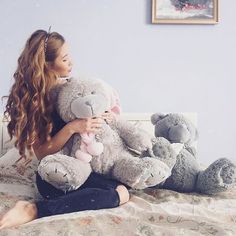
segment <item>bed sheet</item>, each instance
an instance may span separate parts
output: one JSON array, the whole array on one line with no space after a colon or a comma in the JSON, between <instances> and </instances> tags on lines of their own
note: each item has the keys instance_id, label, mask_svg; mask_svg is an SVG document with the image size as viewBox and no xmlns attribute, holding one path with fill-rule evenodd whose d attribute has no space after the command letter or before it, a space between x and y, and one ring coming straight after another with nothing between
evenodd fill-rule
<instances>
[{"instance_id":1,"label":"bed sheet","mask_svg":"<svg viewBox=\"0 0 236 236\"><path fill-rule=\"evenodd\" d=\"M27 235L34 236L71 235L82 235L86 236L113 235L121 236L144 235L152 236L153 235L218 235L236 235L236 189L232 190L212 196L202 195L194 193L180 193L168 190L150 188L140 191L130 190L131 198L129 202L117 208L92 211L92 210L41 218L15 228L0 231L1 236ZM26 199L32 202L40 198L34 185L22 180L12 178L0 177L0 212L4 212L14 205L17 200L22 199Z\"/></svg>"}]
</instances>

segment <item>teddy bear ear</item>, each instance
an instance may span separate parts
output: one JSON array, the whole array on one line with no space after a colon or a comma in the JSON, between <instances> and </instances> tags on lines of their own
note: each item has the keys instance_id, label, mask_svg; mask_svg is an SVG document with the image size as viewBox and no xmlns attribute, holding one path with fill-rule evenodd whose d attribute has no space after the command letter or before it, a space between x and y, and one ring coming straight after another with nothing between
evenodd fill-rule
<instances>
[{"instance_id":1,"label":"teddy bear ear","mask_svg":"<svg viewBox=\"0 0 236 236\"><path fill-rule=\"evenodd\" d=\"M112 88L110 89L112 89L111 94L111 111L117 115L120 115L121 111L121 108L119 96L117 92Z\"/></svg>"},{"instance_id":2,"label":"teddy bear ear","mask_svg":"<svg viewBox=\"0 0 236 236\"><path fill-rule=\"evenodd\" d=\"M156 113L151 116L151 121L154 126L158 121L159 121L163 119L166 115L162 113Z\"/></svg>"},{"instance_id":3,"label":"teddy bear ear","mask_svg":"<svg viewBox=\"0 0 236 236\"><path fill-rule=\"evenodd\" d=\"M105 94L107 98L109 101L109 109L114 113L117 115L120 115L121 111L121 107L120 100L118 93L115 89L104 81L100 79L96 79L101 85L105 92Z\"/></svg>"}]
</instances>

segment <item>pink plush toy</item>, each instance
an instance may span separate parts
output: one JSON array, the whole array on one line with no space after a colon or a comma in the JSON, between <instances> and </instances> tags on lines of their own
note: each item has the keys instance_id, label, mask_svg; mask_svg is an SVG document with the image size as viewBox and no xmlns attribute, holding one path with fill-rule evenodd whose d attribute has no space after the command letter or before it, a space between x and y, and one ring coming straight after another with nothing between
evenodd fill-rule
<instances>
[{"instance_id":1,"label":"pink plush toy","mask_svg":"<svg viewBox=\"0 0 236 236\"><path fill-rule=\"evenodd\" d=\"M76 158L86 162L90 162L92 160L92 156L96 156L100 155L103 151L103 147L104 148L102 143L96 141L94 133L82 133L81 136L81 142L80 149L78 149L75 153ZM110 102L110 106L111 110L115 115L119 115L121 111L120 102L120 100L117 92L111 87L107 84L103 82L103 87L106 89L107 93L107 99L112 102Z\"/></svg>"},{"instance_id":2,"label":"pink plush toy","mask_svg":"<svg viewBox=\"0 0 236 236\"><path fill-rule=\"evenodd\" d=\"M96 136L92 133L84 133L82 134L81 135L81 142L80 149L78 149L75 153L76 158L86 162L90 162L92 158L93 155L100 155L103 151L103 144L99 142L96 142L95 137Z\"/></svg>"}]
</instances>

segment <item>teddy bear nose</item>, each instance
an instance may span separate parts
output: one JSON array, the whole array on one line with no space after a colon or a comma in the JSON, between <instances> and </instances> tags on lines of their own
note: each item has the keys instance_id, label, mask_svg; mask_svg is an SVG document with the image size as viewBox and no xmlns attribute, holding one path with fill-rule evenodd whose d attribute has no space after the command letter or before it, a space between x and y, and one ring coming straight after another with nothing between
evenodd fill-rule
<instances>
[{"instance_id":1,"label":"teddy bear nose","mask_svg":"<svg viewBox=\"0 0 236 236\"><path fill-rule=\"evenodd\" d=\"M86 101L85 104L89 106L91 106L92 105L90 101Z\"/></svg>"}]
</instances>

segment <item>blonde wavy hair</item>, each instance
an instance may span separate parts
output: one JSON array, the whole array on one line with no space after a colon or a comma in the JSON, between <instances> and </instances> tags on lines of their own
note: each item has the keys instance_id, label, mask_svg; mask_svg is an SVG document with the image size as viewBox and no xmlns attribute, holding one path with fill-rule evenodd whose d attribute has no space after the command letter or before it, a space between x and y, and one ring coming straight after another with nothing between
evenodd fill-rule
<instances>
[{"instance_id":1,"label":"blonde wavy hair","mask_svg":"<svg viewBox=\"0 0 236 236\"><path fill-rule=\"evenodd\" d=\"M51 115L53 108L49 90L56 84L56 80L59 76L50 67L58 56L60 48L61 48L65 41L63 36L56 32L48 33L43 30L36 30L29 38L18 60L18 65L13 77L14 77L14 82L10 91L4 113L4 117L9 120L7 128L11 141L14 136L14 145L19 149L20 159L25 158L25 166L32 160L33 150L33 146L36 140L42 143L50 139L50 134L52 130L52 122ZM29 155L25 155L27 150L29 151Z\"/></svg>"}]
</instances>

